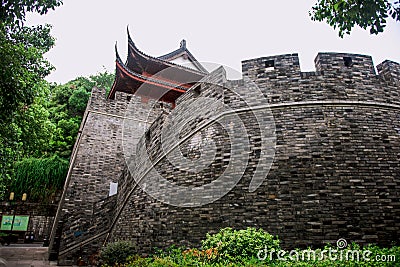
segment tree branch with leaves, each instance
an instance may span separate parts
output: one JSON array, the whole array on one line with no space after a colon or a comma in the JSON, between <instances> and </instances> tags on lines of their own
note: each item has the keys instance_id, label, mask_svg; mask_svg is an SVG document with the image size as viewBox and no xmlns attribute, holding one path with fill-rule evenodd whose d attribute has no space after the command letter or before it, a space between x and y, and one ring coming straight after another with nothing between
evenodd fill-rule
<instances>
[{"instance_id":1,"label":"tree branch with leaves","mask_svg":"<svg viewBox=\"0 0 400 267\"><path fill-rule=\"evenodd\" d=\"M43 149L43 145L52 134L47 112L43 106L37 103L43 91L42 83L44 78L50 73L53 68L49 62L44 58L44 54L53 47L55 40L50 34L50 25L28 27L24 25L27 12L36 12L42 15L62 4L61 0L1 0L0 13L0 198L4 193L11 179L13 166L21 157L37 154Z\"/></svg>"},{"instance_id":2,"label":"tree branch with leaves","mask_svg":"<svg viewBox=\"0 0 400 267\"><path fill-rule=\"evenodd\" d=\"M339 36L343 38L344 34L350 34L354 26L357 25L365 30L368 28L371 34L377 34L383 32L388 19L392 18L396 21L400 21L400 1L376 0L319 0L312 8L310 15L313 21L326 21L331 27L339 29Z\"/></svg>"}]
</instances>

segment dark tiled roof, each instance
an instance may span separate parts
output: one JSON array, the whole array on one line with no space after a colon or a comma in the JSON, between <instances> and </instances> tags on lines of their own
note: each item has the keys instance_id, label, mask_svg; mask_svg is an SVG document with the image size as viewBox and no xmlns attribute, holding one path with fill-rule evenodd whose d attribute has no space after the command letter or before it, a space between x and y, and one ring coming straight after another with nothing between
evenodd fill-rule
<instances>
[{"instance_id":1,"label":"dark tiled roof","mask_svg":"<svg viewBox=\"0 0 400 267\"><path fill-rule=\"evenodd\" d=\"M184 40L181 41L181 47L176 50L172 52L162 56L158 57L154 57L146 54L139 50L134 43L130 35L129 30L130 29L127 29L128 39L128 44L139 54L144 57L161 63L167 65L169 65L188 70L192 72L196 72L203 75L208 73L208 72L195 58L186 47L186 41ZM180 54L182 54L186 53L191 62L200 70L197 70L168 61L167 59L174 57Z\"/></svg>"},{"instance_id":2,"label":"dark tiled roof","mask_svg":"<svg viewBox=\"0 0 400 267\"><path fill-rule=\"evenodd\" d=\"M187 90L187 88L176 84L161 80L152 78L147 76L142 75L138 73L132 71L128 68L126 66L121 59L118 53L117 48L116 50L116 55L117 59L116 60L123 68L126 71L131 75L138 78L155 83L182 90Z\"/></svg>"}]
</instances>

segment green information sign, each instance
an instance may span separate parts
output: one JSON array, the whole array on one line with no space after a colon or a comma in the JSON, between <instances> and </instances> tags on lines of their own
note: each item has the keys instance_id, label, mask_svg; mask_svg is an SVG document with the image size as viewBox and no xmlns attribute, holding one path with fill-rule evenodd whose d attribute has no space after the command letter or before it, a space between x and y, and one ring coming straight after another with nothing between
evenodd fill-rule
<instances>
[{"instance_id":1,"label":"green information sign","mask_svg":"<svg viewBox=\"0 0 400 267\"><path fill-rule=\"evenodd\" d=\"M29 222L29 216L15 216L14 221L13 227L12 230L15 231L27 231Z\"/></svg>"},{"instance_id":2,"label":"green information sign","mask_svg":"<svg viewBox=\"0 0 400 267\"><path fill-rule=\"evenodd\" d=\"M0 230L11 230L12 220L13 220L13 216L5 215L2 216L1 226Z\"/></svg>"},{"instance_id":3,"label":"green information sign","mask_svg":"<svg viewBox=\"0 0 400 267\"><path fill-rule=\"evenodd\" d=\"M1 226L0 230L23 231L27 231L29 222L29 216L17 215L16 216L8 215L3 215L2 217ZM14 216L14 221L13 222L13 218Z\"/></svg>"}]
</instances>

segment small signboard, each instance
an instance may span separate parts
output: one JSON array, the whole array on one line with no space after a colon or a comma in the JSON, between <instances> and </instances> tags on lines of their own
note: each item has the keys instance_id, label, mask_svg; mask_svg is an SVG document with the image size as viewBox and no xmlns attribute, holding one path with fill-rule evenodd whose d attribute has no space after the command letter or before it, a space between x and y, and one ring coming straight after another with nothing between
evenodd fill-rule
<instances>
[{"instance_id":1,"label":"small signboard","mask_svg":"<svg viewBox=\"0 0 400 267\"><path fill-rule=\"evenodd\" d=\"M3 215L2 218L0 230L9 230L7 231L11 230L12 223L13 219L13 216L9 215Z\"/></svg>"},{"instance_id":2,"label":"small signboard","mask_svg":"<svg viewBox=\"0 0 400 267\"><path fill-rule=\"evenodd\" d=\"M14 223L13 226L12 231L27 231L29 222L29 216L18 216L16 215L14 219Z\"/></svg>"},{"instance_id":3,"label":"small signboard","mask_svg":"<svg viewBox=\"0 0 400 267\"><path fill-rule=\"evenodd\" d=\"M0 230L17 231L27 231L29 223L29 216L21 215L14 215L16 216L8 215L3 215L2 217L1 226ZM13 219L14 216L14 221Z\"/></svg>"}]
</instances>

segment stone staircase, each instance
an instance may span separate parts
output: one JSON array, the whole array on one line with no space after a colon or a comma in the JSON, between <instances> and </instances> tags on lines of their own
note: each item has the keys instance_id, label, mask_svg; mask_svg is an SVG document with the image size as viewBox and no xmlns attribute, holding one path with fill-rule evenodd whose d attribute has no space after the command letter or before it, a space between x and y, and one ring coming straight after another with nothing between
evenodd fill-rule
<instances>
[{"instance_id":1,"label":"stone staircase","mask_svg":"<svg viewBox=\"0 0 400 267\"><path fill-rule=\"evenodd\" d=\"M23 246L19 244L13 244L9 246L0 246L0 267L6 266L9 267L37 267L52 266L56 266L57 262L50 262L47 260L48 256L48 247L30 246Z\"/></svg>"}]
</instances>

